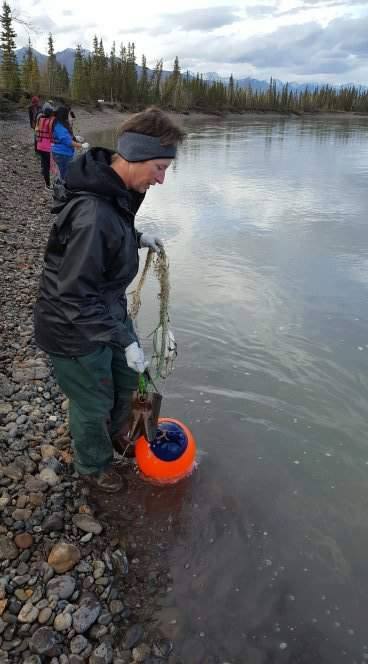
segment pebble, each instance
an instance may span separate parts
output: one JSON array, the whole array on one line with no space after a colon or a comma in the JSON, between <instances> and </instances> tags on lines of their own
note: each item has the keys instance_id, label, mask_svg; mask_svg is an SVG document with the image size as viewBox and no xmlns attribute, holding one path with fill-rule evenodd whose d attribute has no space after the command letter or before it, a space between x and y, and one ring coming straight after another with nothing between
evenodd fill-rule
<instances>
[{"instance_id":1,"label":"pebble","mask_svg":"<svg viewBox=\"0 0 368 664\"><path fill-rule=\"evenodd\" d=\"M39 609L30 603L25 603L18 615L18 621L22 623L32 623L36 621L38 617L39 613Z\"/></svg>"},{"instance_id":2,"label":"pebble","mask_svg":"<svg viewBox=\"0 0 368 664\"><path fill-rule=\"evenodd\" d=\"M73 615L73 627L75 631L79 634L86 632L96 621L101 611L101 606L96 597L92 595L83 599L83 602Z\"/></svg>"},{"instance_id":3,"label":"pebble","mask_svg":"<svg viewBox=\"0 0 368 664\"><path fill-rule=\"evenodd\" d=\"M112 647L110 643L103 642L94 650L89 660L89 664L110 664L113 660L113 654Z\"/></svg>"},{"instance_id":4,"label":"pebble","mask_svg":"<svg viewBox=\"0 0 368 664\"><path fill-rule=\"evenodd\" d=\"M144 662L149 657L151 650L149 646L144 643L132 649L132 654L134 662Z\"/></svg>"},{"instance_id":5,"label":"pebble","mask_svg":"<svg viewBox=\"0 0 368 664\"><path fill-rule=\"evenodd\" d=\"M52 615L52 609L48 607L44 607L46 608L41 609L39 614L38 616L38 620L39 624L46 624L49 620Z\"/></svg>"},{"instance_id":6,"label":"pebble","mask_svg":"<svg viewBox=\"0 0 368 664\"><path fill-rule=\"evenodd\" d=\"M0 561L9 559L12 560L17 557L19 552L15 544L11 539L4 535L0 535Z\"/></svg>"},{"instance_id":7,"label":"pebble","mask_svg":"<svg viewBox=\"0 0 368 664\"><path fill-rule=\"evenodd\" d=\"M48 656L54 656L58 651L58 647L59 639L58 635L55 631L48 627L41 627L34 632L30 640L29 644L31 651L39 655Z\"/></svg>"},{"instance_id":8,"label":"pebble","mask_svg":"<svg viewBox=\"0 0 368 664\"><path fill-rule=\"evenodd\" d=\"M15 536L14 541L17 547L22 550L28 549L32 546L33 542L33 536L29 533L24 532L26 533L21 533Z\"/></svg>"},{"instance_id":9,"label":"pebble","mask_svg":"<svg viewBox=\"0 0 368 664\"><path fill-rule=\"evenodd\" d=\"M88 640L82 635L78 635L74 637L73 637L70 643L70 650L72 654L79 654L86 649L89 644Z\"/></svg>"},{"instance_id":10,"label":"pebble","mask_svg":"<svg viewBox=\"0 0 368 664\"><path fill-rule=\"evenodd\" d=\"M143 627L139 624L135 624L130 627L127 631L124 642L124 647L127 649L131 649L135 646L142 640L144 632L143 631Z\"/></svg>"},{"instance_id":11,"label":"pebble","mask_svg":"<svg viewBox=\"0 0 368 664\"><path fill-rule=\"evenodd\" d=\"M72 621L72 616L68 613L64 612L60 614L59 614L55 617L54 624L54 629L59 632L61 632L67 630L71 627Z\"/></svg>"},{"instance_id":12,"label":"pebble","mask_svg":"<svg viewBox=\"0 0 368 664\"><path fill-rule=\"evenodd\" d=\"M59 599L68 599L74 592L76 585L75 578L69 575L62 575L54 578L49 581L47 585L47 593Z\"/></svg>"},{"instance_id":13,"label":"pebble","mask_svg":"<svg viewBox=\"0 0 368 664\"><path fill-rule=\"evenodd\" d=\"M93 537L93 534L91 533L87 533L87 534L82 537L81 536L80 542L83 544L85 544L91 541Z\"/></svg>"},{"instance_id":14,"label":"pebble","mask_svg":"<svg viewBox=\"0 0 368 664\"><path fill-rule=\"evenodd\" d=\"M122 601L120 600L112 600L109 605L109 608L112 615L117 615L120 613L124 610L124 605Z\"/></svg>"},{"instance_id":15,"label":"pebble","mask_svg":"<svg viewBox=\"0 0 368 664\"><path fill-rule=\"evenodd\" d=\"M102 525L95 520L87 514L77 514L73 516L73 522L78 528L87 533L90 533L98 535L102 532L103 528Z\"/></svg>"},{"instance_id":16,"label":"pebble","mask_svg":"<svg viewBox=\"0 0 368 664\"><path fill-rule=\"evenodd\" d=\"M58 573L63 573L72 569L79 561L81 557L79 549L74 545L67 543L58 543L53 548L48 558L48 564Z\"/></svg>"},{"instance_id":17,"label":"pebble","mask_svg":"<svg viewBox=\"0 0 368 664\"><path fill-rule=\"evenodd\" d=\"M41 480L46 482L50 487L54 487L55 486L60 482L60 478L58 476L55 472L55 471L50 468L44 468L40 473L39 475Z\"/></svg>"}]
</instances>

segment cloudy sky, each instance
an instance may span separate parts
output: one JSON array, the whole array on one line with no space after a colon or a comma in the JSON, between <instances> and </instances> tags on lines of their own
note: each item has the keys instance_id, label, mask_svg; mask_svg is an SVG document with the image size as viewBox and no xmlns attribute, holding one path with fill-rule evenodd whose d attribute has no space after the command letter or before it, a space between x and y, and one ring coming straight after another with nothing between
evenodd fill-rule
<instances>
[{"instance_id":1,"label":"cloudy sky","mask_svg":"<svg viewBox=\"0 0 368 664\"><path fill-rule=\"evenodd\" d=\"M55 4L48 0L9 0L15 15L30 21L32 43L37 50L45 53L48 31L53 32L56 51L79 44L88 49L95 33L103 38L105 49L109 50L113 41L118 44L134 40L139 63L142 53L146 54L148 65L153 66L158 59L163 58L165 68L171 68L176 54L183 69L202 72L217 72L221 75L248 76L267 80L271 75L285 81L325 81L333 83L354 82L368 84L368 0L245 0L240 3L223 0L171 0L128 2L121 0L88 0L64 0ZM18 46L26 45L28 37L26 31L18 25Z\"/></svg>"}]
</instances>

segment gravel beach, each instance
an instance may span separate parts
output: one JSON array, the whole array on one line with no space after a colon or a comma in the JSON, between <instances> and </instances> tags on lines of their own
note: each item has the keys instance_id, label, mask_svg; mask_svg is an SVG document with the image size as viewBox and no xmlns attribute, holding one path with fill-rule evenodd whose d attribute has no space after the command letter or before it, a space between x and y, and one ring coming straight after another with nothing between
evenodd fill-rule
<instances>
[{"instance_id":1,"label":"gravel beach","mask_svg":"<svg viewBox=\"0 0 368 664\"><path fill-rule=\"evenodd\" d=\"M34 344L32 314L45 246L52 220L50 212L51 195L45 189L26 114L20 113L11 119L0 119L0 237L1 251L0 264L2 285L0 410L0 662L71 664L128 664L135 662L180 664L173 651L173 644L153 628L152 617L156 605L170 588L171 578L165 566L165 551L168 545L164 523L158 531L150 527L149 511L146 507L153 488L139 480L132 465L123 466L120 471L125 476L126 490L117 498L87 495L73 467L67 420L67 404L54 379L46 357ZM124 116L114 111L90 113L76 108L76 128L81 134L119 125Z\"/></svg>"}]
</instances>

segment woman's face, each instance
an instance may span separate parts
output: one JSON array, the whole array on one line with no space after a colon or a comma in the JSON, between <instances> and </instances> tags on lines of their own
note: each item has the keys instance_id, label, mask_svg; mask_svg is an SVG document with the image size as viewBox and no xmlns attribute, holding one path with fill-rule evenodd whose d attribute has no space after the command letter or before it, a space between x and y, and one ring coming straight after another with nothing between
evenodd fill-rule
<instances>
[{"instance_id":1,"label":"woman's face","mask_svg":"<svg viewBox=\"0 0 368 664\"><path fill-rule=\"evenodd\" d=\"M129 162L128 177L129 182L125 182L127 187L144 194L151 186L158 184L163 184L167 168L171 165L172 159L154 159L149 161L137 162Z\"/></svg>"}]
</instances>

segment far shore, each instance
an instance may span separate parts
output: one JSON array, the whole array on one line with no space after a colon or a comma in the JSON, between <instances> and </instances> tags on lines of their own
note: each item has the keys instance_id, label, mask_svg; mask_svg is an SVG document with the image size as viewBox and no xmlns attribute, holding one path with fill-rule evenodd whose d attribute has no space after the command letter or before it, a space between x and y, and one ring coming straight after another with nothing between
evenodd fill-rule
<instances>
[{"instance_id":1,"label":"far shore","mask_svg":"<svg viewBox=\"0 0 368 664\"><path fill-rule=\"evenodd\" d=\"M239 113L228 112L220 113L213 113L193 111L183 113L170 111L167 113L184 125L199 124L203 122L244 121L250 120L261 121L277 119L282 119L294 121L313 120L319 121L324 120L352 120L362 118L368 118L368 113L348 112L322 112L295 114L297 113L282 113L271 111L247 111ZM99 109L89 109L84 106L75 105L73 109L75 113L74 130L76 134L83 134L96 132L101 130L117 128L132 113L127 111L121 112L107 105ZM25 110L0 115L0 134L4 131L8 133L9 127L15 123L19 126L28 126L28 116Z\"/></svg>"}]
</instances>

